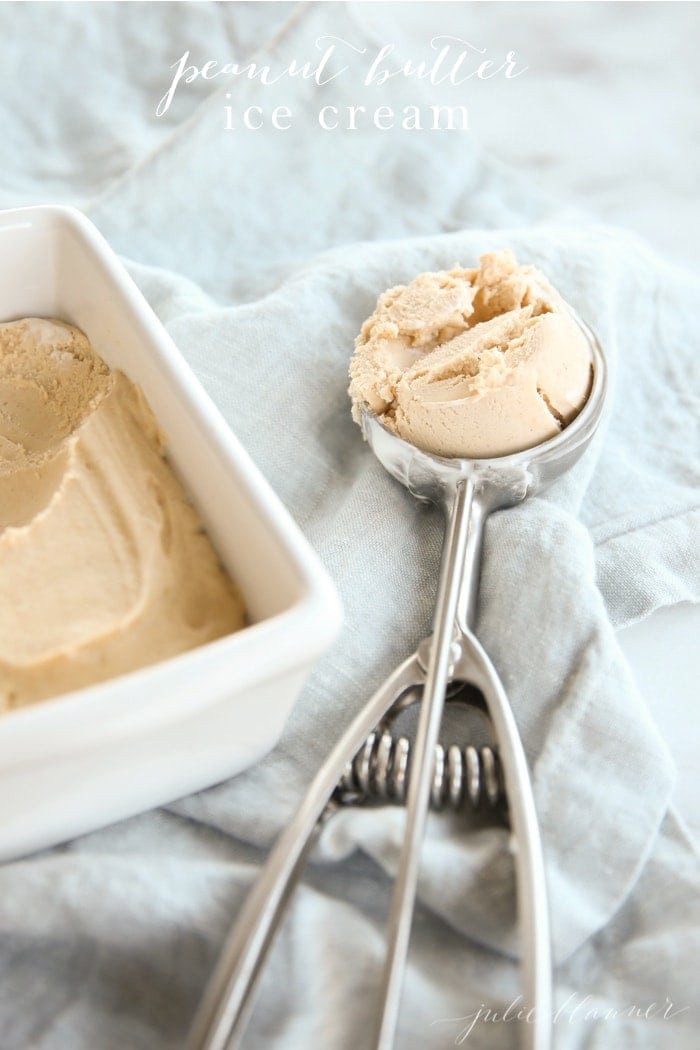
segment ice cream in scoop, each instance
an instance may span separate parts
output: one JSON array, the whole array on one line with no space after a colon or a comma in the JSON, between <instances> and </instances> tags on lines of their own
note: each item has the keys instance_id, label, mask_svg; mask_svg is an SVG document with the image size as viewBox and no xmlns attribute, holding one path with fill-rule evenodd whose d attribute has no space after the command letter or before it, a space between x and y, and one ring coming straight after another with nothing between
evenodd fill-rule
<instances>
[{"instance_id":1,"label":"ice cream in scoop","mask_svg":"<svg viewBox=\"0 0 700 1050\"><path fill-rule=\"evenodd\" d=\"M141 391L122 372L109 370L80 331L64 323L32 318L0 325L0 681L0 711L24 705L143 667L229 633L245 623L241 597L223 569L198 516L165 457L163 439Z\"/></svg>"},{"instance_id":2,"label":"ice cream in scoop","mask_svg":"<svg viewBox=\"0 0 700 1050\"><path fill-rule=\"evenodd\" d=\"M589 394L592 375L591 351L585 336L560 296L537 268L518 265L512 252L506 250L483 255L478 268L419 274L410 284L389 289L380 296L374 313L365 322L357 339L350 367L352 408L356 420L364 404L394 433L423 450L446 457L485 458L507 455L536 445L556 435L577 416Z\"/></svg>"}]
</instances>

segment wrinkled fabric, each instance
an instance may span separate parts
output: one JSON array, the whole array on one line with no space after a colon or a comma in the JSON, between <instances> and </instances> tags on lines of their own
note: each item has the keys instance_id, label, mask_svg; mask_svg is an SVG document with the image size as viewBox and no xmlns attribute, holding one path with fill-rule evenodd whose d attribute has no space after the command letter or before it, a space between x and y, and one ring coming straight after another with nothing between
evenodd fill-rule
<instances>
[{"instance_id":1,"label":"wrinkled fabric","mask_svg":"<svg viewBox=\"0 0 700 1050\"><path fill-rule=\"evenodd\" d=\"M191 85L162 123L152 113L169 80L168 66L189 46L203 59L249 52L269 61L308 52L324 32L375 46L370 5L273 5L263 20L259 5L63 5L47 21L43 5L3 5L5 69L31 36L28 71L1 100L14 149L0 195L3 207L55 199L80 205L114 245L209 394L311 541L339 589L346 616L341 636L313 673L275 750L251 771L189 798L0 869L0 1045L5 1049L179 1048L228 927L261 865L333 742L382 680L430 630L442 533L440 514L415 502L375 461L348 413L347 368L354 337L381 291L424 270L475 265L480 252L506 246L541 268L597 333L610 366L610 393L604 423L584 459L548 492L490 518L486 531L477 631L509 693L531 766L545 849L555 961L555 1047L695 1046L699 1004L694 977L700 958L699 869L696 847L670 805L674 766L621 654L614 630L679 601L698 601L698 479L700 280L664 262L634 236L594 225L533 191L522 177L479 154L471 138L453 133L322 133L314 121L319 88L299 79L269 90L265 104L290 103L299 117L292 132L224 133L220 117L227 89L241 106L259 100L255 83ZM289 1049L369 1047L383 950L383 931L403 826L399 809L347 809L327 825L265 975L245 1045ZM410 1048L517 1046L519 1023L473 1016L482 1006L502 1012L519 996L513 870L508 831L468 817L430 818L397 1045ZM426 86L389 83L380 101L396 106L430 97ZM357 101L357 87L339 77L322 96L340 107ZM77 32L84 41L75 68L56 79L55 64ZM34 93L54 77L50 106L34 111Z\"/></svg>"}]
</instances>

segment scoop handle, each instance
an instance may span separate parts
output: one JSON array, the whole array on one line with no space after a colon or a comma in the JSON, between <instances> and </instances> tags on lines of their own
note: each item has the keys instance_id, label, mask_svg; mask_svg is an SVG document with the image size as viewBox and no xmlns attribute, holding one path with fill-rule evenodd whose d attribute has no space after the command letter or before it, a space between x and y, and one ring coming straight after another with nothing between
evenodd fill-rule
<instances>
[{"instance_id":1,"label":"scoop handle","mask_svg":"<svg viewBox=\"0 0 700 1050\"><path fill-rule=\"evenodd\" d=\"M521 1044L525 1050L548 1050L551 1043L552 1003L552 981L549 912L542 845L528 765L512 708L496 669L475 635L483 531L489 512L488 494L477 491L472 500L466 547L466 555L456 618L461 656L454 666L453 677L471 682L482 692L495 733L504 778L513 842L517 889L517 903L520 932L523 1007L531 1012L522 1031Z\"/></svg>"},{"instance_id":2,"label":"scoop handle","mask_svg":"<svg viewBox=\"0 0 700 1050\"><path fill-rule=\"evenodd\" d=\"M432 636L430 642L426 677L412 757L408 792L406 825L390 910L387 933L388 945L381 985L381 1011L375 1042L376 1050L388 1050L392 1047L399 1014L404 973L419 873L420 849L424 836L432 784L434 755L439 733L448 682L454 657L455 625L467 550L470 518L474 496L474 481L470 478L462 478L456 484L448 511L447 525L441 563Z\"/></svg>"},{"instance_id":3,"label":"scoop handle","mask_svg":"<svg viewBox=\"0 0 700 1050\"><path fill-rule=\"evenodd\" d=\"M310 851L317 837L320 822L333 811L332 796L344 769L400 696L422 684L424 676L415 653L398 667L356 716L319 770L295 814L271 851L260 875L247 897L236 921L227 937L194 1019L187 1042L187 1050L231 1050L240 1045L254 1002L255 993L265 960L277 934L291 895L302 873Z\"/></svg>"}]
</instances>

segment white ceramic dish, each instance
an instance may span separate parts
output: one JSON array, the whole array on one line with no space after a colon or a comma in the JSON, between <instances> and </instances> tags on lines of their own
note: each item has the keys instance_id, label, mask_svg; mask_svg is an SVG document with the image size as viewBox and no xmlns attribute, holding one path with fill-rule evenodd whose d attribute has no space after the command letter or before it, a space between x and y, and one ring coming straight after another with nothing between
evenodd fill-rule
<instances>
[{"instance_id":1,"label":"white ceramic dish","mask_svg":"<svg viewBox=\"0 0 700 1050\"><path fill-rule=\"evenodd\" d=\"M57 843L223 780L255 762L274 746L306 676L337 633L341 617L335 590L306 541L214 407L130 277L95 227L78 210L49 206L0 212L0 321L34 315L66 319L82 329L109 365L119 368L141 386L168 440L168 455L199 510L225 566L241 587L252 623L242 631L152 667L0 716L0 860Z\"/></svg>"}]
</instances>

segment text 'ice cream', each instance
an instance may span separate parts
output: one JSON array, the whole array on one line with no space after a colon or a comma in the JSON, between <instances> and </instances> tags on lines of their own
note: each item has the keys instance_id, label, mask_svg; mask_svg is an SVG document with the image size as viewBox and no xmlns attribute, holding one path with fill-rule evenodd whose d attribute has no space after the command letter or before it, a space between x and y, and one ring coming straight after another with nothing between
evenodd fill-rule
<instances>
[{"instance_id":1,"label":"text 'ice cream'","mask_svg":"<svg viewBox=\"0 0 700 1050\"><path fill-rule=\"evenodd\" d=\"M557 292L534 266L520 266L508 250L482 255L479 268L419 274L410 284L389 289L380 296L374 314L361 326L350 368L353 414L359 422L361 406L366 405L389 430L423 450L446 457L486 458L510 454L538 444L558 434L577 415L588 397L592 376L591 350L584 334Z\"/></svg>"},{"instance_id":2,"label":"text 'ice cream'","mask_svg":"<svg viewBox=\"0 0 700 1050\"><path fill-rule=\"evenodd\" d=\"M162 435L141 392L122 372L109 370L80 331L64 323L32 318L0 325L0 712L143 667L229 633L244 625L241 598L222 568L200 520L164 456Z\"/></svg>"}]
</instances>

